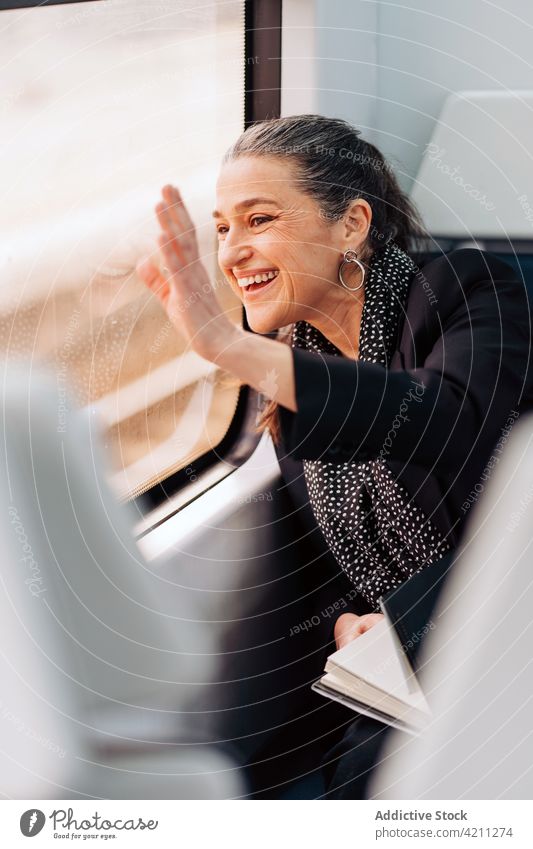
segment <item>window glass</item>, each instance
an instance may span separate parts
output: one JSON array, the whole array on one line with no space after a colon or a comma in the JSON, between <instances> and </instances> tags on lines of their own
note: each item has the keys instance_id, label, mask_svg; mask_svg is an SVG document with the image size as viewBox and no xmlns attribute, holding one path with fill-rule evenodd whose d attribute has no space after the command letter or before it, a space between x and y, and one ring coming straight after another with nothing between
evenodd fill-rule
<instances>
[{"instance_id":1,"label":"window glass","mask_svg":"<svg viewBox=\"0 0 533 849\"><path fill-rule=\"evenodd\" d=\"M215 283L221 302L235 321L241 321L241 307L218 271L212 211L216 178L222 153L242 130L244 95L244 2L219 0L199 5L181 0L100 0L78 4L0 11L0 194L0 337L3 356L9 361L26 357L53 368L57 378L58 430L68 428L69 404L89 406L103 427L103 439L115 490L121 498L133 497L180 468L194 469L194 458L217 446L227 430L236 407L238 388L234 380L188 350L156 300L135 276L136 261L153 249L157 226L153 210L165 183L178 185L196 224L202 257Z\"/></svg>"}]
</instances>

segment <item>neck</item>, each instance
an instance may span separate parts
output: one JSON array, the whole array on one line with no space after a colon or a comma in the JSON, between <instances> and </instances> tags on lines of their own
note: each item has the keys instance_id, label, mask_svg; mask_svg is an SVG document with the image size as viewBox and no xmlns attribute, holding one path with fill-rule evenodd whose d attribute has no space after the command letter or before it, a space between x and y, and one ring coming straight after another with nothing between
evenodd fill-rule
<instances>
[{"instance_id":1,"label":"neck","mask_svg":"<svg viewBox=\"0 0 533 849\"><path fill-rule=\"evenodd\" d=\"M359 352L359 336L364 300L364 290L352 292L335 288L330 299L313 311L313 315L307 320L318 330L348 358L357 360Z\"/></svg>"}]
</instances>

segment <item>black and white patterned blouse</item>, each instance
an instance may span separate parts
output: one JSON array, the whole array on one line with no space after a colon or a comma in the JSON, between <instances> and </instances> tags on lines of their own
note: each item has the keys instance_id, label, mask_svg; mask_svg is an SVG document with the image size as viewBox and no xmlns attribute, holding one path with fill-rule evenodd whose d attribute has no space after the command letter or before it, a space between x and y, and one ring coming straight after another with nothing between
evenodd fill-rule
<instances>
[{"instance_id":1,"label":"black and white patterned blouse","mask_svg":"<svg viewBox=\"0 0 533 849\"><path fill-rule=\"evenodd\" d=\"M376 609L381 595L402 583L415 572L440 558L450 547L439 531L414 502L403 485L394 478L383 453L372 461L336 463L304 460L303 466L310 502L317 522L330 548L339 564L364 598ZM374 255L364 283L364 302L360 328L359 359L388 366L393 353L399 322L404 310L410 280L416 267L412 259L394 243L390 243ZM293 327L292 346L342 356L338 349L308 322L299 321Z\"/></svg>"}]
</instances>

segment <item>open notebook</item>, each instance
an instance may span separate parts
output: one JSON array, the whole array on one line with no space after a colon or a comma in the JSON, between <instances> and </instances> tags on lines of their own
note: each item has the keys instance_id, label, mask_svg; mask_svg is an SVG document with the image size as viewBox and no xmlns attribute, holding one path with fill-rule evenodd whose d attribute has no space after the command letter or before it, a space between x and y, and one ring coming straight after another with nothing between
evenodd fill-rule
<instances>
[{"instance_id":1,"label":"open notebook","mask_svg":"<svg viewBox=\"0 0 533 849\"><path fill-rule=\"evenodd\" d=\"M404 584L381 599L381 608L385 618L364 634L327 658L324 675L312 685L312 690L337 701L358 712L379 720L387 724L415 734L422 729L431 717L430 709L417 678L419 648L426 634L437 627L432 615L445 578L454 560L452 553L416 574Z\"/></svg>"}]
</instances>

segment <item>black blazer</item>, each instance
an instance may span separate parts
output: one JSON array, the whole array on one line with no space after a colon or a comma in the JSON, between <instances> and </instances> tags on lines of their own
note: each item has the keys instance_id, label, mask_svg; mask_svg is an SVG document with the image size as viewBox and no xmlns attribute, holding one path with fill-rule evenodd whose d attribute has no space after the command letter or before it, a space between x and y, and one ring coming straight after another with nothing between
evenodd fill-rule
<instances>
[{"instance_id":1,"label":"black blazer","mask_svg":"<svg viewBox=\"0 0 533 849\"><path fill-rule=\"evenodd\" d=\"M319 459L335 463L382 457L413 498L453 547L460 541L468 516L502 454L509 432L519 413L533 408L533 371L531 359L532 312L524 282L518 280L514 271L497 257L476 249L461 249L435 259L413 274L390 368L349 358L292 349L298 413L279 407L282 438L277 455L287 454L294 459Z\"/></svg>"}]
</instances>

